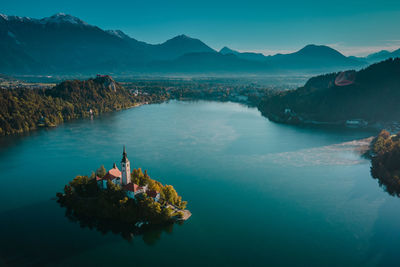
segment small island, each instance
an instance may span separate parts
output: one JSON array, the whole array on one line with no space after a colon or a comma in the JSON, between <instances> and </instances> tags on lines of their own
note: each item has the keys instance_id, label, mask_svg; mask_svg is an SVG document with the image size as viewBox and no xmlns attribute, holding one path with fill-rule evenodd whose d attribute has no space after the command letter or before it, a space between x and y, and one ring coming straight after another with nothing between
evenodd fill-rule
<instances>
[{"instance_id":1,"label":"small island","mask_svg":"<svg viewBox=\"0 0 400 267\"><path fill-rule=\"evenodd\" d=\"M57 193L58 202L63 206L67 208L67 213L75 218L96 221L95 225L104 224L108 222L111 224L122 224L136 229L152 225L158 225L187 220L191 215L190 211L186 210L186 203L177 193L172 185L163 185L159 182L150 178L146 171L142 172L141 168L130 170L130 161L128 160L126 151L124 146L121 164L121 172L114 163L113 168L108 171L102 166L94 173L90 176L77 176L67 185L65 185L63 193Z\"/></svg>"},{"instance_id":2,"label":"small island","mask_svg":"<svg viewBox=\"0 0 400 267\"><path fill-rule=\"evenodd\" d=\"M375 178L379 180L379 184L384 187L387 192L391 195L394 195L400 197L400 133L392 135L386 130L382 130L378 136L374 138L371 144L369 154L372 163L371 170L371 175Z\"/></svg>"}]
</instances>

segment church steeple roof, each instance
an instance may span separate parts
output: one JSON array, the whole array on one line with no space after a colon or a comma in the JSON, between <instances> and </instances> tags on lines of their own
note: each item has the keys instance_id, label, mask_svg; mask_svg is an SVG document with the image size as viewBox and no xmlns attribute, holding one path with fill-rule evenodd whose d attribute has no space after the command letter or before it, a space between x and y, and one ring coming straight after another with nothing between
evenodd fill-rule
<instances>
[{"instance_id":1,"label":"church steeple roof","mask_svg":"<svg viewBox=\"0 0 400 267\"><path fill-rule=\"evenodd\" d=\"M128 160L125 146L124 144L123 151L123 155L122 162L127 162Z\"/></svg>"}]
</instances>

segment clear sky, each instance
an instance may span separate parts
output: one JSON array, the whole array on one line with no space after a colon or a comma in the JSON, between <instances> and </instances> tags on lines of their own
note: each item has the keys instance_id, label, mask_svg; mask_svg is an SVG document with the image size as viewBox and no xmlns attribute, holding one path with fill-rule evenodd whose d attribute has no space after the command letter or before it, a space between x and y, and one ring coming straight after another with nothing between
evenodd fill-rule
<instances>
[{"instance_id":1,"label":"clear sky","mask_svg":"<svg viewBox=\"0 0 400 267\"><path fill-rule=\"evenodd\" d=\"M382 49L394 49L400 47L400 0L383 0L377 1L361 0L337 0L333 1L289 0L260 1L254 0L233 1L203 0L198 1L182 0L148 0L142 1L132 0L128 1L116 0L87 0L1 0L0 13L39 18L62 12L76 16L89 23L105 29L119 29L136 39L152 43L160 43L179 34L184 34L200 39L215 49L219 49L226 46L242 51L259 51L265 54L293 51L311 43L329 45L347 55L362 55Z\"/></svg>"}]
</instances>

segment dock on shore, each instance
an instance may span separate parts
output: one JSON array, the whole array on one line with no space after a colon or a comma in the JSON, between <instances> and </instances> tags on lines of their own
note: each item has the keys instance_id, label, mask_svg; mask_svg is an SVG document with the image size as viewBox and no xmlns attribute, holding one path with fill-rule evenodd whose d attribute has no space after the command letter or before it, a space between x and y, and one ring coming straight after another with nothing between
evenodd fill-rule
<instances>
[{"instance_id":1,"label":"dock on shore","mask_svg":"<svg viewBox=\"0 0 400 267\"><path fill-rule=\"evenodd\" d=\"M185 221L191 217L192 213L188 210L183 210L181 211L183 214L182 218L179 218L178 221Z\"/></svg>"}]
</instances>

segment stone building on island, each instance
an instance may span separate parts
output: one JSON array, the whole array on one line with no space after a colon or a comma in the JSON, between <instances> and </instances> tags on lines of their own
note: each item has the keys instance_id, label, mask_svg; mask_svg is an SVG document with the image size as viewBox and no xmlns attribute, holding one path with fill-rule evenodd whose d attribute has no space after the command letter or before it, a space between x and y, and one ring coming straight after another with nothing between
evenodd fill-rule
<instances>
[{"instance_id":1,"label":"stone building on island","mask_svg":"<svg viewBox=\"0 0 400 267\"><path fill-rule=\"evenodd\" d=\"M131 178L130 165L130 161L128 160L126 150L124 145L123 152L123 157L121 161L122 177L121 176L122 181L122 185L127 185L131 183Z\"/></svg>"},{"instance_id":2,"label":"stone building on island","mask_svg":"<svg viewBox=\"0 0 400 267\"><path fill-rule=\"evenodd\" d=\"M100 188L105 189L107 188L107 181L110 181L114 183L115 184L120 184L121 179L122 175L121 171L117 168L116 164L114 162L113 167L113 168L108 171L105 176L101 178L101 177L96 176L97 183Z\"/></svg>"},{"instance_id":3,"label":"stone building on island","mask_svg":"<svg viewBox=\"0 0 400 267\"><path fill-rule=\"evenodd\" d=\"M121 172L118 168L114 162L113 168L108 171L104 177L100 177L96 176L97 186L102 189L107 189L107 183L111 182L117 185L121 186L125 193L128 198L134 199L138 196L145 193L150 197L152 197L155 201L159 201L160 197L160 192L153 190L149 190L147 185L143 186L140 186L131 182L130 160L128 160L125 145L123 151L123 156L121 162Z\"/></svg>"}]
</instances>

